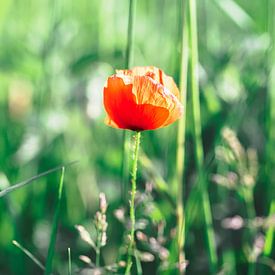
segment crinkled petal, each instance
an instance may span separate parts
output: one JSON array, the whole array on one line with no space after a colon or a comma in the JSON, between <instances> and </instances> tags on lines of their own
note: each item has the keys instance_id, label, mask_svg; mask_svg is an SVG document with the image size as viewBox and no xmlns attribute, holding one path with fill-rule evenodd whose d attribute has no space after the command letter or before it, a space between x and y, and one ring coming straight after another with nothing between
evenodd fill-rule
<instances>
[{"instance_id":1,"label":"crinkled petal","mask_svg":"<svg viewBox=\"0 0 275 275\"><path fill-rule=\"evenodd\" d=\"M121 71L118 71L117 74L108 78L107 84L104 90L104 103L107 114L107 117L105 121L107 125L117 128L136 130L152 130L169 125L180 117L182 113L182 106L177 97L164 86L150 76L134 76L130 74L125 74Z\"/></svg>"},{"instance_id":2,"label":"crinkled petal","mask_svg":"<svg viewBox=\"0 0 275 275\"><path fill-rule=\"evenodd\" d=\"M172 123L178 119L182 115L183 111L183 107L178 98L162 85L157 83L157 82L146 76L135 76L133 80L133 93L135 94L136 98L138 104L148 104L156 106L162 107L169 111L169 115L163 125L166 126Z\"/></svg>"},{"instance_id":3,"label":"crinkled petal","mask_svg":"<svg viewBox=\"0 0 275 275\"><path fill-rule=\"evenodd\" d=\"M160 84L161 84L165 87L178 98L179 98L179 91L172 77L168 76L160 69L153 66L146 66L142 67L135 67L129 70L118 70L115 72L120 73L125 75L134 76L148 76L155 80Z\"/></svg>"}]
</instances>

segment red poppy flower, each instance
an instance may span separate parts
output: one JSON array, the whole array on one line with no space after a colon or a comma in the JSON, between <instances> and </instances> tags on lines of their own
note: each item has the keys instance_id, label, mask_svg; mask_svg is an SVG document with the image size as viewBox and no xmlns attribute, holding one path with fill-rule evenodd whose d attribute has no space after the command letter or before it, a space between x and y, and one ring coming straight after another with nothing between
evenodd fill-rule
<instances>
[{"instance_id":1,"label":"red poppy flower","mask_svg":"<svg viewBox=\"0 0 275 275\"><path fill-rule=\"evenodd\" d=\"M161 70L155 67L151 66L149 67L136 67L130 70L117 70L116 73L108 78L106 87L104 87L104 105L107 113L106 124L113 127L138 131L147 130L152 130L166 126L176 121L181 116L183 107L179 100L179 91L172 77L168 76Z\"/></svg>"}]
</instances>

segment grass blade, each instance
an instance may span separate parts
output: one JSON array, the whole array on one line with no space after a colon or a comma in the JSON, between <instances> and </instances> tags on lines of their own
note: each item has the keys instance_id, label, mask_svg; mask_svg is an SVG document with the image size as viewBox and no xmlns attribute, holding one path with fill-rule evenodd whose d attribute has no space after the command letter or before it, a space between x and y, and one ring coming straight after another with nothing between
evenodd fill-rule
<instances>
[{"instance_id":1,"label":"grass blade","mask_svg":"<svg viewBox=\"0 0 275 275\"><path fill-rule=\"evenodd\" d=\"M121 165L122 188L122 199L123 201L127 202L128 192L129 173L130 140L130 134L125 130L123 131L122 146L122 157L123 157ZM126 56L125 59L125 68L128 69L133 65L133 59L134 47L133 49L134 41L134 32L135 16L136 4L136 0L130 0L129 5L128 29L127 38Z\"/></svg>"},{"instance_id":2,"label":"grass blade","mask_svg":"<svg viewBox=\"0 0 275 275\"><path fill-rule=\"evenodd\" d=\"M72 249L68 248L68 275L72 275L72 270L71 255L71 250Z\"/></svg>"},{"instance_id":3,"label":"grass blade","mask_svg":"<svg viewBox=\"0 0 275 275\"><path fill-rule=\"evenodd\" d=\"M215 239L212 221L212 215L210 205L209 196L207 191L206 180L203 176L203 171L204 155L202 143L201 126L200 108L199 91L199 78L198 71L199 67L198 56L198 44L197 29L196 0L189 0L189 29L190 41L189 39L191 53L190 51L191 87L191 99L192 103L193 123L193 132L195 144L195 150L196 164L198 172L198 183L200 188L200 192L205 222L205 230L207 241L207 247L210 264L211 273L215 274L217 270L217 257L215 245Z\"/></svg>"},{"instance_id":4,"label":"grass blade","mask_svg":"<svg viewBox=\"0 0 275 275\"><path fill-rule=\"evenodd\" d=\"M61 165L44 172L41 173L28 179L21 182L15 184L5 189L0 192L0 198L8 194L9 193L27 185L40 178L48 175L59 170L60 170L65 167L68 167L77 163L79 161L74 161L65 165Z\"/></svg>"},{"instance_id":5,"label":"grass blade","mask_svg":"<svg viewBox=\"0 0 275 275\"><path fill-rule=\"evenodd\" d=\"M62 170L60 180L58 193L58 197L57 204L55 210L53 222L51 234L50 243L47 256L45 273L43 274L47 275L51 274L52 270L52 264L55 248L56 237L57 233L59 216L60 212L61 203L63 190L64 177L65 171L65 167L62 167Z\"/></svg>"},{"instance_id":6,"label":"grass blade","mask_svg":"<svg viewBox=\"0 0 275 275\"><path fill-rule=\"evenodd\" d=\"M188 62L188 29L186 17L186 1L182 0L182 28L181 57L180 80L180 93L181 101L184 107L184 112L181 118L178 123L177 144L176 166L177 174L177 234L178 256L179 270L185 260L184 246L185 240L185 219L183 198L184 196L184 186L183 188L184 180L185 152L185 143L186 121L186 98L187 84ZM184 273L184 270L180 270L180 272Z\"/></svg>"},{"instance_id":7,"label":"grass blade","mask_svg":"<svg viewBox=\"0 0 275 275\"><path fill-rule=\"evenodd\" d=\"M226 15L238 26L242 29L247 30L253 30L255 26L255 22L253 20L241 6L236 3L236 1L230 0L215 0L214 3L216 3L221 10Z\"/></svg>"},{"instance_id":8,"label":"grass blade","mask_svg":"<svg viewBox=\"0 0 275 275\"><path fill-rule=\"evenodd\" d=\"M27 256L38 266L43 270L45 270L45 268L41 262L28 250L25 248L15 240L13 240L12 243L18 248Z\"/></svg>"},{"instance_id":9,"label":"grass blade","mask_svg":"<svg viewBox=\"0 0 275 275\"><path fill-rule=\"evenodd\" d=\"M269 209L269 216L275 215L275 201L274 197L275 195L274 178L275 174L274 171L275 159L274 155L275 137L275 19L274 15L275 9L275 1L269 0L268 3L268 23L268 30L270 38L270 47L267 53L268 59L268 70L269 74L268 85L268 100L269 104L268 113L267 133L266 158L266 171L269 184L267 188L268 188L269 200L268 200L270 204ZM270 227L266 234L266 238L264 250L264 255L268 257L272 254L272 250L274 245L274 228Z\"/></svg>"},{"instance_id":10,"label":"grass blade","mask_svg":"<svg viewBox=\"0 0 275 275\"><path fill-rule=\"evenodd\" d=\"M125 66L126 68L130 68L132 66L133 62L133 56L134 48L133 50L134 40L134 32L135 16L136 4L136 0L130 0L129 7L128 29L127 40L126 57L125 62Z\"/></svg>"}]
</instances>

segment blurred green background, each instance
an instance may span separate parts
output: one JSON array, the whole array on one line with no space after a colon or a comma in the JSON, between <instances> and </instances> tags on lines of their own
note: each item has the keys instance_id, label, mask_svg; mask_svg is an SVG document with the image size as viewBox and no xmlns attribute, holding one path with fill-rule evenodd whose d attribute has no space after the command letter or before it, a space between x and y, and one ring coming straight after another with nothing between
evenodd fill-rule
<instances>
[{"instance_id":1,"label":"blurred green background","mask_svg":"<svg viewBox=\"0 0 275 275\"><path fill-rule=\"evenodd\" d=\"M121 243L123 227L113 214L114 210L123 205L121 194L122 131L108 127L104 123L104 112L102 102L102 90L107 77L117 69L125 67L129 2L125 0L82 0L76 1L54 0L0 0L0 189L62 164L77 160L77 164L66 169L64 198L62 205L59 230L54 261L54 270L60 274L67 274L67 248L71 247L74 270L84 266L77 257L82 254L93 256L91 249L80 240L73 225L81 224L91 228L91 222L98 207L98 195L100 191L105 192L109 204L108 213L108 244L103 250L103 258L108 265L116 260ZM206 158L205 168L213 216L220 270L227 264L233 268L220 274L246 274L245 261L241 249L244 230L225 229L221 224L224 219L236 215L246 218L243 203L235 192L218 185L211 180L213 174L224 172L231 169L215 158L215 148L222 144L221 129L226 126L235 130L244 148L254 148L258 153L259 171L254 192L257 216L267 216L272 195L272 169L267 165L266 150L275 153L275 147L267 147L267 134L270 128L268 88L269 52L272 37L268 35L268 15L272 0L199 0L198 5L199 67L203 141ZM41 179L0 199L0 274L41 274L39 268L11 243L15 238L43 262L46 257L60 174L56 172ZM162 69L179 83L182 14L180 0L138 0L137 4L134 37L133 65L153 65ZM176 124L160 130L144 132L142 136L142 149L151 160L152 167L140 164L138 185L141 192L148 182L163 181L171 198L175 198L175 183ZM189 261L188 274L208 274L208 259L206 254L201 212L195 208L190 211L192 215L186 245L186 256ZM169 200L155 186L150 203L157 210L146 213L141 210L137 213L140 218L144 216L154 224L165 220L165 233L167 237L175 226L175 212ZM187 200L195 185L194 143L191 137L192 122L191 109L187 103L187 122L185 195ZM158 262L143 264L144 274L157 274ZM171 242L167 241L166 248L172 253ZM195 205L198 200L195 195Z\"/></svg>"}]
</instances>

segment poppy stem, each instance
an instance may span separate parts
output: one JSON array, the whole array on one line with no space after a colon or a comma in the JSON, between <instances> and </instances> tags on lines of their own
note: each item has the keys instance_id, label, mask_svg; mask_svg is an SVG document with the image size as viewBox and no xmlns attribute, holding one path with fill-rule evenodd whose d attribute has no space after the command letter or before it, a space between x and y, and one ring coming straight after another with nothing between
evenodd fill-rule
<instances>
[{"instance_id":1,"label":"poppy stem","mask_svg":"<svg viewBox=\"0 0 275 275\"><path fill-rule=\"evenodd\" d=\"M137 131L134 137L135 139L133 157L133 161L131 175L131 183L132 189L131 189L130 210L130 218L131 222L130 237L130 241L128 249L128 256L126 269L125 274L130 274L131 269L132 265L132 257L134 254L134 245L135 219L135 204L136 184L137 172L138 162L138 158L140 142L141 132Z\"/></svg>"}]
</instances>

